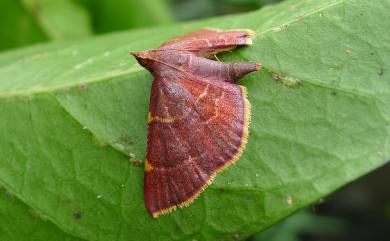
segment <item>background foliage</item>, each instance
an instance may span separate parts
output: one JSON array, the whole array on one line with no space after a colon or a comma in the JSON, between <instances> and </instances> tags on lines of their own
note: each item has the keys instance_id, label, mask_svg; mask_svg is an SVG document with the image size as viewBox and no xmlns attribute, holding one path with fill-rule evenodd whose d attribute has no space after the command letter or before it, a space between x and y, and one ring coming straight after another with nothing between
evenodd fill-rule
<instances>
[{"instance_id":1,"label":"background foliage","mask_svg":"<svg viewBox=\"0 0 390 241\"><path fill-rule=\"evenodd\" d=\"M242 240L274 224L299 209L312 203L322 202L323 197L348 182L385 163L390 156L389 137L389 81L387 69L390 59L388 1L369 2L348 0L328 1L288 1L250 13L172 25L176 21L254 10L276 1L233 0L219 1L193 0L182 1L58 0L2 0L0 4L2 11L0 26L0 98L0 240ZM218 176L214 184L189 208L152 220L145 212L142 197L142 168L134 164L134 160L144 158L145 148L146 114L151 76L128 56L128 51L152 48L169 38L201 27L248 28L256 30L254 45L221 56L221 60L251 60L263 63L264 69L243 79L240 83L248 87L253 109L253 119L248 147L238 164ZM388 230L383 227L389 224L390 206L387 186L379 185L389 173L388 168L371 175L379 180L370 185L363 179L358 187L346 189L347 194L337 194L315 208L322 216L314 216L310 210L302 211L284 222L251 239L256 240L292 240L326 238L345 240L354 237L351 233L362 234L349 226L356 223L356 218L329 217L337 211L337 204L344 210L353 210L371 221L364 224L368 237L387 241ZM138 29L95 37L91 35L132 28ZM383 194L377 200L368 198L375 194L364 189ZM25 48L19 47L47 41L53 42Z\"/></svg>"}]
</instances>

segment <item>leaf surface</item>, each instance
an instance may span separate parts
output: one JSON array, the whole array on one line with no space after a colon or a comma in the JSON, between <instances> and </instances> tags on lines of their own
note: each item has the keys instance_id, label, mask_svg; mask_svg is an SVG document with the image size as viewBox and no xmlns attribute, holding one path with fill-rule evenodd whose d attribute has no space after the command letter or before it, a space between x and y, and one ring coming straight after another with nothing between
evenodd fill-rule
<instances>
[{"instance_id":1,"label":"leaf surface","mask_svg":"<svg viewBox=\"0 0 390 241\"><path fill-rule=\"evenodd\" d=\"M247 14L176 25L114 34L88 39L50 44L14 51L0 55L0 183L29 207L42 213L52 222L73 236L88 240L228 240L243 239L275 223L302 207L314 202L347 183L383 164L390 158L390 85L389 76L390 56L390 17L387 13L390 2L383 0L373 2L354 0L314 1L289 1ZM213 184L189 207L155 219L149 218L143 203L143 168L132 164L134 160L144 158L146 146L146 123L150 86L152 77L129 56L129 51L155 48L162 42L176 35L194 30L201 27L216 27L225 29L250 28L256 31L253 45L221 56L221 60L252 60L263 64L263 70L243 78L240 83L247 86L252 107L252 120L247 148L237 164L219 175ZM83 215L77 221L72 215L79 210Z\"/></svg>"},{"instance_id":2,"label":"leaf surface","mask_svg":"<svg viewBox=\"0 0 390 241\"><path fill-rule=\"evenodd\" d=\"M15 241L39 241L46 240L69 241L82 241L82 239L77 238L63 232L42 214L35 210L30 208L25 204L16 198L4 188L0 186L0 240ZM82 215L74 213L76 215Z\"/></svg>"}]
</instances>

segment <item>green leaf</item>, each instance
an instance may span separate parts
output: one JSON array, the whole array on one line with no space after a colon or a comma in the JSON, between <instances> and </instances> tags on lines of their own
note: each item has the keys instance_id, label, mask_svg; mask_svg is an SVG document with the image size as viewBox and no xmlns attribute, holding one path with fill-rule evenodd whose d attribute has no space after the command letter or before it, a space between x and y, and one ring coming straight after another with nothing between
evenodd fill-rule
<instances>
[{"instance_id":1,"label":"green leaf","mask_svg":"<svg viewBox=\"0 0 390 241\"><path fill-rule=\"evenodd\" d=\"M81 239L69 235L65 233L52 223L43 215L35 210L32 209L9 193L4 188L0 187L0 240L15 241L40 241L44 240L71 241L81 241ZM74 213L76 217L81 214Z\"/></svg>"},{"instance_id":2,"label":"green leaf","mask_svg":"<svg viewBox=\"0 0 390 241\"><path fill-rule=\"evenodd\" d=\"M43 45L15 51L0 55L0 183L29 207L41 213L67 233L86 240L222 240L243 239L270 226L300 208L310 204L345 184L383 164L390 158L390 83L389 79L390 51L390 16L386 13L390 6L390 1L335 0L331 1L315 1L306 0L283 2L249 14L108 35L94 38ZM144 159L146 143L146 120L150 87L152 76L139 66L129 55L129 51L154 48L167 39L201 27L217 27L225 29L250 28L256 31L253 45L222 55L223 60L250 60L262 63L264 67L262 71L248 75L239 82L247 87L252 108L252 120L248 145L238 163L219 175L211 186L189 207L155 219L149 218L143 203L143 168L132 164L133 159ZM81 218L76 221L73 214L79 210L82 214Z\"/></svg>"},{"instance_id":3,"label":"green leaf","mask_svg":"<svg viewBox=\"0 0 390 241\"><path fill-rule=\"evenodd\" d=\"M50 40L61 40L71 38L84 37L92 34L88 14L82 7L70 0L2 0L0 3L0 8L2 12L2 18L0 22L0 49L12 48L38 42Z\"/></svg>"},{"instance_id":4,"label":"green leaf","mask_svg":"<svg viewBox=\"0 0 390 241\"><path fill-rule=\"evenodd\" d=\"M152 26L164 24L171 22L172 18L167 5L166 0L155 0L151 1L139 0L80 0L84 5L88 7L93 18L94 27L97 33L114 31L146 26Z\"/></svg>"}]
</instances>

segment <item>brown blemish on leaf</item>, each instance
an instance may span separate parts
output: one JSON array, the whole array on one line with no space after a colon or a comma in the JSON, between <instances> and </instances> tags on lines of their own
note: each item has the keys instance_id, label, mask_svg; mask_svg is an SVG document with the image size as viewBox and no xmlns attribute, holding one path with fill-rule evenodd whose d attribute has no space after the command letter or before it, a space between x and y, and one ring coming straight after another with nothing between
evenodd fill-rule
<instances>
[{"instance_id":1,"label":"brown blemish on leaf","mask_svg":"<svg viewBox=\"0 0 390 241\"><path fill-rule=\"evenodd\" d=\"M92 142L98 147L101 148L105 146L106 146L107 143L97 137L98 136L92 135L91 140L92 138Z\"/></svg>"},{"instance_id":2,"label":"brown blemish on leaf","mask_svg":"<svg viewBox=\"0 0 390 241\"><path fill-rule=\"evenodd\" d=\"M345 52L345 54L350 55L352 54L352 51L350 49L346 49Z\"/></svg>"},{"instance_id":3,"label":"brown blemish on leaf","mask_svg":"<svg viewBox=\"0 0 390 241\"><path fill-rule=\"evenodd\" d=\"M284 86L289 87L297 87L301 82L300 80L289 76L287 76L280 72L274 72L271 74L273 79L277 81L280 81Z\"/></svg>"},{"instance_id":4,"label":"brown blemish on leaf","mask_svg":"<svg viewBox=\"0 0 390 241\"><path fill-rule=\"evenodd\" d=\"M141 160L130 160L133 166L138 167L140 167L144 165L144 162Z\"/></svg>"},{"instance_id":5,"label":"brown blemish on leaf","mask_svg":"<svg viewBox=\"0 0 390 241\"><path fill-rule=\"evenodd\" d=\"M83 91L87 90L88 86L87 84L80 84L79 86L79 90L82 91Z\"/></svg>"}]
</instances>

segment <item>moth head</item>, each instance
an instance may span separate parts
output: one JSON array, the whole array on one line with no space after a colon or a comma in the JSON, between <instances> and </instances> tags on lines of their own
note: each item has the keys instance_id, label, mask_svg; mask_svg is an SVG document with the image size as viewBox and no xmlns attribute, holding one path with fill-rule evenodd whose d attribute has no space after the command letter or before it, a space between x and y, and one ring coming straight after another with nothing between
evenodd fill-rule
<instances>
[{"instance_id":1,"label":"moth head","mask_svg":"<svg viewBox=\"0 0 390 241\"><path fill-rule=\"evenodd\" d=\"M140 65L145 66L143 67L148 68L149 63L151 59L151 56L150 51L146 50L145 51L131 52L131 56L132 55L136 58Z\"/></svg>"},{"instance_id":2,"label":"moth head","mask_svg":"<svg viewBox=\"0 0 390 241\"><path fill-rule=\"evenodd\" d=\"M130 52L136 58L140 65L141 65L147 69L151 70L155 67L152 63L160 64L163 63L169 63L170 66L178 68L184 67L189 64L190 59L190 55L193 53L188 52L169 49L159 49L155 50L147 50L136 52Z\"/></svg>"}]
</instances>

